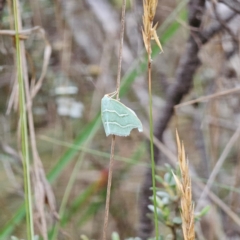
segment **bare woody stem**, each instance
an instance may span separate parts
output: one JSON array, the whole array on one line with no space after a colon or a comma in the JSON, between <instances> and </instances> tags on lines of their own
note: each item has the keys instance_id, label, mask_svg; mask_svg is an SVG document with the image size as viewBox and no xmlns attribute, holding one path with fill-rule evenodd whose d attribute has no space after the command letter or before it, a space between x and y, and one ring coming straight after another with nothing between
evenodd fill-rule
<instances>
[{"instance_id":1,"label":"bare woody stem","mask_svg":"<svg viewBox=\"0 0 240 240\"><path fill-rule=\"evenodd\" d=\"M114 161L114 157L115 139L115 135L112 136L111 149L111 153L109 167L108 179L107 192L105 210L104 222L103 231L103 235L102 239L104 240L108 239L106 237L108 223L109 211L110 201L111 191L112 177ZM120 41L119 51L118 64L117 83L116 90L117 94L116 98L119 99L120 84L121 76L122 55L123 43L124 33L125 13L126 4L126 0L123 0L122 3L122 11L121 22Z\"/></svg>"},{"instance_id":2,"label":"bare woody stem","mask_svg":"<svg viewBox=\"0 0 240 240\"><path fill-rule=\"evenodd\" d=\"M123 0L122 5L122 13L121 22L120 39L119 54L118 65L117 82L117 101L119 97L120 88L121 74L122 58L123 43L124 35L124 29L125 17L126 1L127 0Z\"/></svg>"},{"instance_id":3,"label":"bare woody stem","mask_svg":"<svg viewBox=\"0 0 240 240\"><path fill-rule=\"evenodd\" d=\"M111 153L109 167L108 179L107 192L106 202L105 209L104 223L103 232L103 238L101 239L105 240L107 239L106 237L108 222L109 213L110 199L111 192L112 176L113 171L114 157L115 139L115 135L112 136L111 149Z\"/></svg>"}]
</instances>

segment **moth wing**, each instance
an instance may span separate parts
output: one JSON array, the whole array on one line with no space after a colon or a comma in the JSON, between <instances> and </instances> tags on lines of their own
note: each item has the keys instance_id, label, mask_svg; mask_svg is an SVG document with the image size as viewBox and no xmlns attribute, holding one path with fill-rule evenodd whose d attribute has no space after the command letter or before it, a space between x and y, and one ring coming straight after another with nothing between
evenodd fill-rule
<instances>
[{"instance_id":1,"label":"moth wing","mask_svg":"<svg viewBox=\"0 0 240 240\"><path fill-rule=\"evenodd\" d=\"M143 130L141 122L137 116L134 111L127 107L123 104L116 100L109 97L105 95L102 100L102 119L106 135L108 136L108 135L112 134L120 136L126 136L130 135L131 130L137 127L140 132Z\"/></svg>"}]
</instances>

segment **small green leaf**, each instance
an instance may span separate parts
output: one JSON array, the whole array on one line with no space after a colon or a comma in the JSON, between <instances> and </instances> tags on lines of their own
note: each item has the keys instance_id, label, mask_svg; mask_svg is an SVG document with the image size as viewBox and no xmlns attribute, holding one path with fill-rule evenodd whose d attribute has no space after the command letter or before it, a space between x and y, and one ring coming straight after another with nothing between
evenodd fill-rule
<instances>
[{"instance_id":1,"label":"small green leaf","mask_svg":"<svg viewBox=\"0 0 240 240\"><path fill-rule=\"evenodd\" d=\"M164 180L161 176L157 176L157 174L155 177L157 182L158 181L160 183L164 184Z\"/></svg>"},{"instance_id":2,"label":"small green leaf","mask_svg":"<svg viewBox=\"0 0 240 240\"><path fill-rule=\"evenodd\" d=\"M172 221L174 224L180 225L182 222L181 218L179 217L174 217Z\"/></svg>"},{"instance_id":3,"label":"small green leaf","mask_svg":"<svg viewBox=\"0 0 240 240\"><path fill-rule=\"evenodd\" d=\"M160 197L164 198L165 197L169 197L169 194L167 192L161 191L157 191L157 195Z\"/></svg>"},{"instance_id":4,"label":"small green leaf","mask_svg":"<svg viewBox=\"0 0 240 240\"><path fill-rule=\"evenodd\" d=\"M164 216L162 212L158 207L157 210L157 214L160 221L164 223L165 219L164 221ZM152 212L154 212L154 206L152 205L148 205L149 210Z\"/></svg>"},{"instance_id":5,"label":"small green leaf","mask_svg":"<svg viewBox=\"0 0 240 240\"><path fill-rule=\"evenodd\" d=\"M172 180L172 173L171 175L168 171L164 176L164 181L169 184Z\"/></svg>"},{"instance_id":6,"label":"small green leaf","mask_svg":"<svg viewBox=\"0 0 240 240\"><path fill-rule=\"evenodd\" d=\"M162 200L163 205L165 206L169 204L170 203L168 195L167 197L163 197Z\"/></svg>"}]
</instances>

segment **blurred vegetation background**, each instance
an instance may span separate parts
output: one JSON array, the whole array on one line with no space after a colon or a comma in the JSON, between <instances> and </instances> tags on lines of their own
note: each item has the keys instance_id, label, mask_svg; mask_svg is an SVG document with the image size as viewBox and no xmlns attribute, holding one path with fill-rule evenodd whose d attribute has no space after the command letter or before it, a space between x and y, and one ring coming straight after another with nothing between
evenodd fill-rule
<instances>
[{"instance_id":1,"label":"blurred vegetation background","mask_svg":"<svg viewBox=\"0 0 240 240\"><path fill-rule=\"evenodd\" d=\"M103 223L111 137L106 138L101 122L100 113L101 98L106 94L115 91L120 30L121 0L21 0L19 4L23 29L29 32L20 32L20 38L24 41L29 83L32 88L33 103L31 107L34 120L37 148L45 173L41 174L44 189L44 207L49 239L53 239L53 228L59 223L57 239L81 239L81 235L85 235L92 239L100 239ZM182 239L179 215L179 196L171 174L176 168L173 156L176 156L175 129L179 129L179 134L184 143L191 170L192 187L196 189L197 182L206 184L214 169L216 176L210 190L227 209L208 196L204 196L205 201L200 207L210 207L197 226L197 239L240 239L239 196L240 170L239 125L240 110L239 85L239 40L240 2L224 0L220 2L193 0L159 0L156 18L158 25L158 35L165 52L160 54L157 46L153 45L153 109L156 137L155 146L159 149L159 140L164 143L160 151L161 155L157 169L159 194L159 216L160 232L164 239ZM139 236L146 240L151 234L151 227L145 231L142 226L143 218L150 219L152 214L143 212L141 201L149 198L142 190L150 165L148 142L149 137L148 116L148 85L146 75L147 65L142 36L142 0L127 0L125 31L120 100L136 112L144 126L144 133L134 130L129 137L117 137L108 233L110 238L112 232L118 232L120 239ZM23 179L20 148L17 84L12 0L1 0L0 5L1 16L0 45L0 226L0 239L6 240L13 236L26 239ZM171 99L171 87L180 79L179 74L183 69L183 63L187 57L191 60L191 55L186 54L193 40L197 47L192 56L201 59L194 69L186 64L182 78L189 81L189 87L176 101ZM168 104L192 101L193 103L175 108L162 131L158 136ZM43 230L38 205L34 203L34 224L36 234L41 236ZM60 221L58 212L71 176L71 189ZM191 15L198 7L199 2L202 7L199 15L192 16L201 22L196 28L191 20ZM201 191L192 191L196 207ZM214 27L218 27L213 35L204 35ZM36 182L33 177L32 188L38 191ZM39 90L34 94L34 87L38 86ZM187 88L183 80L182 87ZM31 164L34 157L31 153Z\"/></svg>"}]
</instances>

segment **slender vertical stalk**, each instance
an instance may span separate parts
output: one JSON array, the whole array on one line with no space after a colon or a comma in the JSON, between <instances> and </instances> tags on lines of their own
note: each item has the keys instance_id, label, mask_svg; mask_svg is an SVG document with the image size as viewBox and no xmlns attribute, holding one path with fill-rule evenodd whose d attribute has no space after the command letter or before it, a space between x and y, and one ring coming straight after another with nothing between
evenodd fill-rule
<instances>
[{"instance_id":1,"label":"slender vertical stalk","mask_svg":"<svg viewBox=\"0 0 240 240\"><path fill-rule=\"evenodd\" d=\"M18 84L19 92L19 103L20 119L21 137L22 155L22 159L24 175L24 180L25 202L26 211L27 229L27 237L29 240L33 240L34 238L33 216L32 211L32 197L31 190L30 171L29 150L28 143L27 122L26 111L26 107L25 96L22 66L21 51L20 47L19 32L19 4L18 0L13 0L13 7L15 27L16 34L15 39L16 47L17 69Z\"/></svg>"},{"instance_id":2,"label":"slender vertical stalk","mask_svg":"<svg viewBox=\"0 0 240 240\"><path fill-rule=\"evenodd\" d=\"M149 104L149 117L150 135L150 148L151 158L152 176L153 193L154 211L154 220L155 228L156 240L160 239L159 238L158 222L157 207L156 189L155 174L155 166L154 155L153 136L153 126L152 107L152 91L151 71L152 65L151 52L151 45L150 43L151 39L149 39L149 43L148 45L150 49L149 48L148 55L148 76Z\"/></svg>"},{"instance_id":3,"label":"slender vertical stalk","mask_svg":"<svg viewBox=\"0 0 240 240\"><path fill-rule=\"evenodd\" d=\"M114 157L115 139L115 135L113 135L112 138L111 149L111 153L109 167L108 180L107 189L107 193L105 209L104 225L103 230L103 240L106 240L107 238L106 236L108 223L109 211L110 201L111 189L112 177L114 161Z\"/></svg>"},{"instance_id":4,"label":"slender vertical stalk","mask_svg":"<svg viewBox=\"0 0 240 240\"><path fill-rule=\"evenodd\" d=\"M108 222L109 211L110 201L111 189L112 177L114 161L114 157L115 139L115 135L112 136L111 149L111 153L109 167L108 179L107 192L105 209L105 213L103 231L103 235L102 239L104 240L108 239L106 237ZM126 0L122 0L122 9L121 24L120 39L120 43L118 60L118 64L117 83L116 90L117 94L116 98L119 99L120 84L121 76L122 53L123 46L124 30L125 16Z\"/></svg>"},{"instance_id":5,"label":"slender vertical stalk","mask_svg":"<svg viewBox=\"0 0 240 240\"><path fill-rule=\"evenodd\" d=\"M152 173L153 196L154 208L154 219L155 227L156 239L158 240L159 238L158 222L157 207L156 189L155 174L154 148L153 143L153 128L152 105L152 88L151 83L152 81L151 76L152 62L151 55L152 51L151 46L151 39L154 39L162 52L162 48L161 44L159 40L156 32L157 24L153 25L153 20L155 16L158 0L143 0L143 11L144 9L143 18L143 25L142 32L144 44L148 55L148 74L149 106L149 110L150 142L151 161Z\"/></svg>"}]
</instances>

